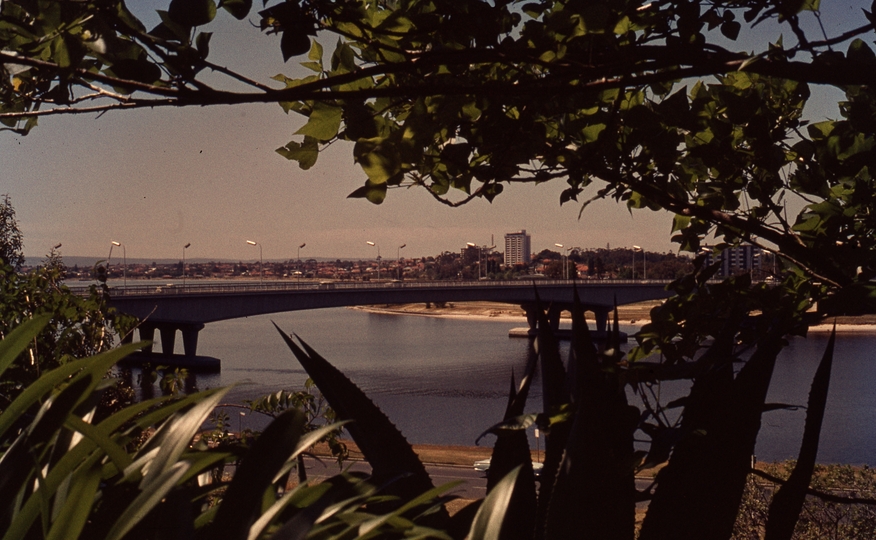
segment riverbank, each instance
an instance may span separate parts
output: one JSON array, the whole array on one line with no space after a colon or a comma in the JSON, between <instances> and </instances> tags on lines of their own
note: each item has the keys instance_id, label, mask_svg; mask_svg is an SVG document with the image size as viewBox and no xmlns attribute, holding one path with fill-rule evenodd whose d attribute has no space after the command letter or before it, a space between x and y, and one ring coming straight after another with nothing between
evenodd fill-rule
<instances>
[{"instance_id":1,"label":"riverbank","mask_svg":"<svg viewBox=\"0 0 876 540\"><path fill-rule=\"evenodd\" d=\"M350 308L374 313L452 318L478 320L500 320L514 322L526 323L527 319L524 311L520 306L493 302L450 302L446 303L427 303L357 306ZM662 300L654 300L633 304L618 306L620 324L643 324L650 320L650 312L652 308L660 304ZM561 318L567 319L569 314L565 311ZM588 324L594 322L588 319Z\"/></svg>"},{"instance_id":2,"label":"riverbank","mask_svg":"<svg viewBox=\"0 0 876 540\"><path fill-rule=\"evenodd\" d=\"M350 309L382 314L424 316L433 317L478 320L496 320L520 323L526 323L527 320L523 309L515 305L492 302L449 302L444 304L429 303L357 306ZM643 325L650 322L650 310L660 304L663 300L652 300L618 307L618 316L620 324ZM852 334L876 334L876 315L836 317L837 333ZM810 332L830 332L833 327L833 322L810 326ZM593 319L588 319L588 324L594 324ZM568 318L568 313L564 313L562 319Z\"/></svg>"}]
</instances>

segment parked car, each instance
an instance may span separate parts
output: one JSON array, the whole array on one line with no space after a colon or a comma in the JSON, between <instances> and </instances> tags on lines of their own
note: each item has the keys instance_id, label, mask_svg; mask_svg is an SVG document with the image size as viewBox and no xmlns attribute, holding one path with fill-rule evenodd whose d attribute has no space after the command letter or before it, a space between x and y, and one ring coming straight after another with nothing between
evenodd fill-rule
<instances>
[{"instance_id":1,"label":"parked car","mask_svg":"<svg viewBox=\"0 0 876 540\"><path fill-rule=\"evenodd\" d=\"M482 472L487 473L490 467L491 458L477 461L474 464L474 470ZM538 478L540 477L543 467L543 463L533 461L532 464L535 477Z\"/></svg>"}]
</instances>

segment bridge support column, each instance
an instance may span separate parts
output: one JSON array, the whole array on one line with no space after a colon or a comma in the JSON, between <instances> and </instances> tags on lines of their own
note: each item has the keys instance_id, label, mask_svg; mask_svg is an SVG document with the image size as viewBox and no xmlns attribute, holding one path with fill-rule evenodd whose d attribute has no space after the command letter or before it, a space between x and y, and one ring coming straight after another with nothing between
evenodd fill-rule
<instances>
[{"instance_id":1,"label":"bridge support column","mask_svg":"<svg viewBox=\"0 0 876 540\"><path fill-rule=\"evenodd\" d=\"M563 311L561 307L555 304L554 304L548 309L547 316L551 330L556 334L559 329L561 312Z\"/></svg>"},{"instance_id":2,"label":"bridge support column","mask_svg":"<svg viewBox=\"0 0 876 540\"><path fill-rule=\"evenodd\" d=\"M596 324L596 331L601 335L605 335L607 328L607 323L610 310L606 309L600 310L593 310Z\"/></svg>"},{"instance_id":3,"label":"bridge support column","mask_svg":"<svg viewBox=\"0 0 876 540\"><path fill-rule=\"evenodd\" d=\"M175 326L164 326L159 328L162 350L162 354L165 356L172 356L174 351L176 328Z\"/></svg>"},{"instance_id":4,"label":"bridge support column","mask_svg":"<svg viewBox=\"0 0 876 540\"><path fill-rule=\"evenodd\" d=\"M196 356L199 331L204 328L204 324L195 324L191 325L186 325L181 327L181 330L183 339L184 353L186 357L192 358Z\"/></svg>"},{"instance_id":5,"label":"bridge support column","mask_svg":"<svg viewBox=\"0 0 876 540\"><path fill-rule=\"evenodd\" d=\"M154 342L154 336L156 327L154 324L150 324L146 322L142 322L138 327L138 332L140 341L149 341L150 343L148 346L144 347L143 352L146 353L153 353L153 347L152 342Z\"/></svg>"},{"instance_id":6,"label":"bridge support column","mask_svg":"<svg viewBox=\"0 0 876 540\"><path fill-rule=\"evenodd\" d=\"M538 312L536 308L532 305L524 305L520 307L522 307L525 311L530 334L534 336L537 331L538 317Z\"/></svg>"}]
</instances>

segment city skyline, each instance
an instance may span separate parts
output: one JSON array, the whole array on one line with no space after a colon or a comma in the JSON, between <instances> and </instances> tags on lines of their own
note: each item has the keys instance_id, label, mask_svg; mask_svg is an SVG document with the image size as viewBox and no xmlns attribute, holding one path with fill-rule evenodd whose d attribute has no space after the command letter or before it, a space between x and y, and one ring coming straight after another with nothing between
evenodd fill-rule
<instances>
[{"instance_id":1,"label":"city skyline","mask_svg":"<svg viewBox=\"0 0 876 540\"><path fill-rule=\"evenodd\" d=\"M526 229L536 245L640 246L654 252L678 251L671 241L672 216L640 209L631 214L622 202L598 201L585 208L579 219L580 203L558 204L565 183L560 179L541 185L513 185L491 203L478 199L456 210L440 204L423 190L393 190L381 206L346 196L361 185L365 175L353 161L351 144L337 144L320 155L318 163L306 172L274 151L291 140L304 119L283 113L277 103L190 109L157 109L45 118L26 138L8 132L0 136L0 159L5 173L0 192L10 194L24 238L26 257L39 258L60 242L66 253L92 257L104 257L112 241L126 245L128 258L181 258L182 246L191 243L187 256L251 260L259 257L247 240L259 242L265 259L291 258L300 244L306 243L301 256L335 258L372 256L367 241L378 243L387 255L403 243L408 253L434 254L451 245L488 245L491 236L499 243L505 233ZM264 36L258 28L232 20L223 11L210 28L214 33L211 45L217 65L233 66L255 80L266 81L275 74L300 75L299 58L282 63L277 36ZM807 115L815 120L838 116L834 91L813 87L813 103ZM828 29L859 15L864 3L856 1L836 17L823 17ZM167 1L145 1L131 7L142 15L166 6ZM581 202L595 195L601 183L597 182L578 197ZM763 40L777 38L762 26Z\"/></svg>"}]
</instances>

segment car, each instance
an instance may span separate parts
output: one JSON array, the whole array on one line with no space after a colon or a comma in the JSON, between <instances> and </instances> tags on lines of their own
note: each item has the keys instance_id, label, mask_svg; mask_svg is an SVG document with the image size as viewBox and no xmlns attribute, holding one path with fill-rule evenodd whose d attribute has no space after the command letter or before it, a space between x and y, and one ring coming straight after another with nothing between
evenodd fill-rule
<instances>
[{"instance_id":1,"label":"car","mask_svg":"<svg viewBox=\"0 0 876 540\"><path fill-rule=\"evenodd\" d=\"M484 472L485 474L489 471L491 460L490 458L481 460L474 462L474 471ZM543 463L533 461L532 464L535 477L538 478L540 477L543 467Z\"/></svg>"}]
</instances>

